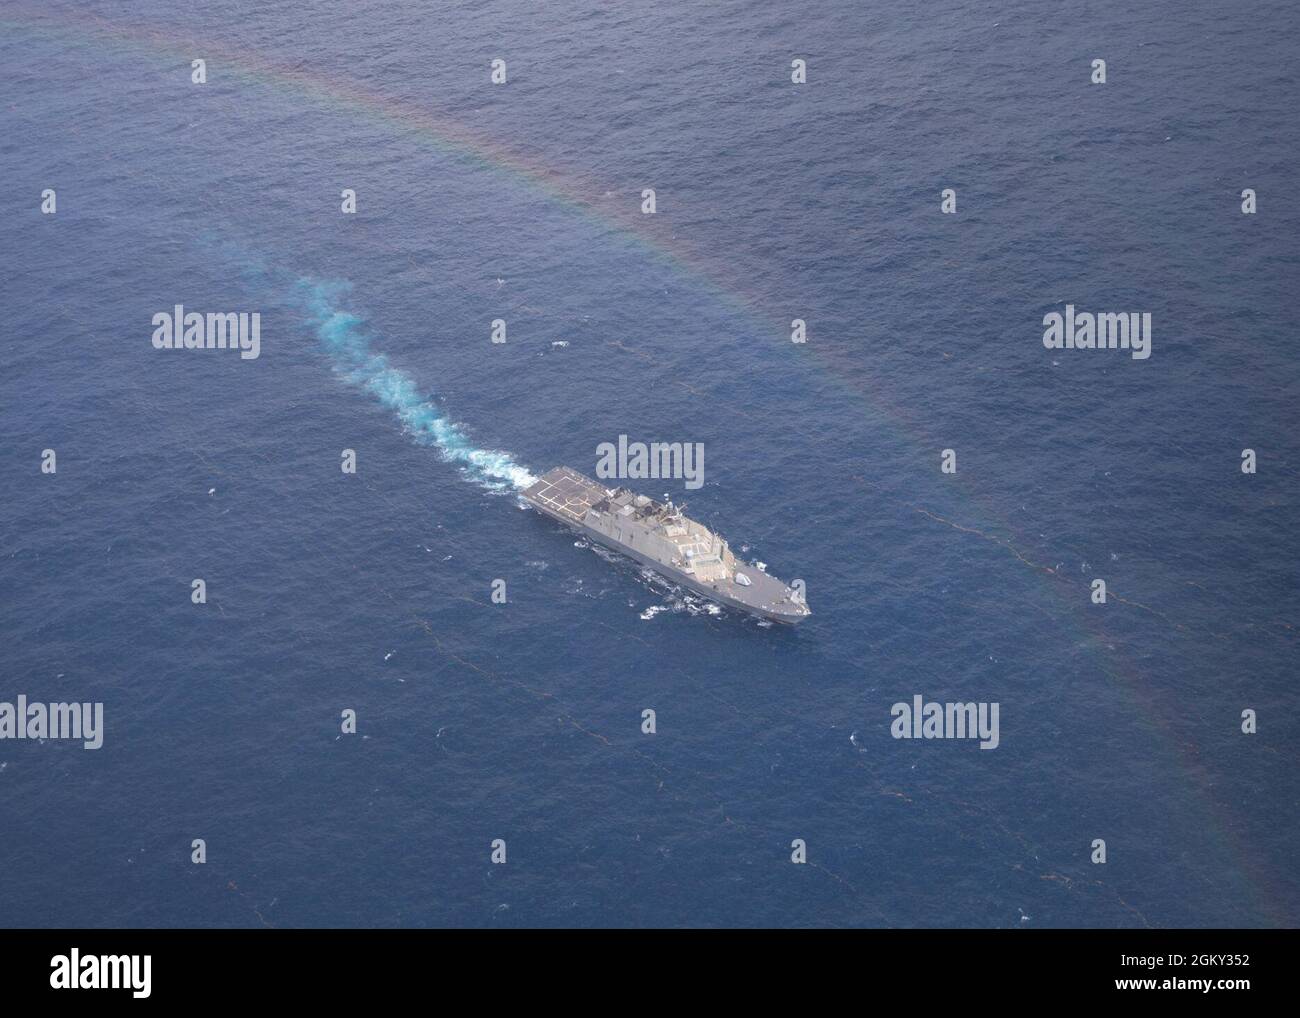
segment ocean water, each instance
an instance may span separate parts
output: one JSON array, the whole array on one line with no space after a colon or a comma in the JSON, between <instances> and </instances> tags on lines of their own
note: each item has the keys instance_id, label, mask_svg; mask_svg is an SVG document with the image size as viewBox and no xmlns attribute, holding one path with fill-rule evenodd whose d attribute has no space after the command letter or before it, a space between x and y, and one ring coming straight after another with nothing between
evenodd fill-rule
<instances>
[{"instance_id":1,"label":"ocean water","mask_svg":"<svg viewBox=\"0 0 1300 1018\"><path fill-rule=\"evenodd\" d=\"M968 3L600 4L329 2L302 8L217 2L195 10L146 2L8 3L0 17L0 323L0 576L4 648L0 699L103 702L105 745L0 741L0 926L1294 926L1300 913L1296 686L1300 371L1295 352L1297 86L1293 5ZM518 502L516 484L559 463L593 473L598 444L618 437L704 443L706 483L632 482L677 498L777 576L804 579L814 616L793 631L712 610L594 551ZM154 350L151 316L174 307L261 313L261 356ZM1153 355L1043 348L1042 316L1063 306L1153 314ZM892 739L890 707L913 698L1000 704L1000 744ZM791 59L808 60L808 84L790 83ZM957 214L940 214L941 189L957 190ZM1107 83L1089 83L1092 59L1107 60ZM340 213L341 189L357 191L357 214ZM1242 189L1258 192L1258 214L1241 214ZM792 319L808 322L808 343L790 343ZM343 710L357 711L358 734L340 735ZM357 475L340 471L341 450L357 450Z\"/></svg>"}]
</instances>

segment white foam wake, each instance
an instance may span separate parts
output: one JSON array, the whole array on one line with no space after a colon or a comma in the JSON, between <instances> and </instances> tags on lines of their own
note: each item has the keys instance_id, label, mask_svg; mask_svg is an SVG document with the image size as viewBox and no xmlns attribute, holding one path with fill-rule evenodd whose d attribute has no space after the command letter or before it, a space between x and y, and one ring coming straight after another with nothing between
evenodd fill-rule
<instances>
[{"instance_id":1,"label":"white foam wake","mask_svg":"<svg viewBox=\"0 0 1300 1018\"><path fill-rule=\"evenodd\" d=\"M298 281L310 319L336 373L350 383L369 392L396 414L407 434L419 444L434 447L445 461L456 464L466 478L490 490L501 491L526 488L536 478L507 452L480 448L474 444L461 426L449 419L431 397L422 394L414 378L391 364L385 355L371 350L371 338L364 328L364 319L343 308L343 300L351 286L346 283L305 279Z\"/></svg>"}]
</instances>

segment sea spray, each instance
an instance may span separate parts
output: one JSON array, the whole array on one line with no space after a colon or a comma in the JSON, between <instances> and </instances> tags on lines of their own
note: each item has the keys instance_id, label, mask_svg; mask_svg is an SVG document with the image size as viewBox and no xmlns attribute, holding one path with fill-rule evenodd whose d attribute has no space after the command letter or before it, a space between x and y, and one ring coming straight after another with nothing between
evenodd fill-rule
<instances>
[{"instance_id":1,"label":"sea spray","mask_svg":"<svg viewBox=\"0 0 1300 1018\"><path fill-rule=\"evenodd\" d=\"M298 282L312 324L337 374L351 384L368 392L396 414L406 432L416 443L436 448L445 461L458 465L466 478L492 491L504 491L526 488L536 478L506 452L476 447L462 427L449 419L435 401L422 393L413 377L394 367L383 353L374 352L363 319L340 306L350 287L347 283L305 279Z\"/></svg>"}]
</instances>

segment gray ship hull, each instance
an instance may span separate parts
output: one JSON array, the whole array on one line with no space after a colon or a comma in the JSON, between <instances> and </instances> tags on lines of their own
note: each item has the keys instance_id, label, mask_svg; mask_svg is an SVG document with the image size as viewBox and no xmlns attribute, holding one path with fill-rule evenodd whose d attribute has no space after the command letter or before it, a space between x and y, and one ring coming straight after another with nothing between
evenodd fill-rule
<instances>
[{"instance_id":1,"label":"gray ship hull","mask_svg":"<svg viewBox=\"0 0 1300 1018\"><path fill-rule=\"evenodd\" d=\"M569 468L561 467L548 472L522 492L523 498L545 515L606 548L627 557L665 578L711 601L778 623L795 624L811 614L807 606L792 588L753 565L736 559L724 541L700 524L683 516L671 503L662 504L623 489L608 489Z\"/></svg>"}]
</instances>

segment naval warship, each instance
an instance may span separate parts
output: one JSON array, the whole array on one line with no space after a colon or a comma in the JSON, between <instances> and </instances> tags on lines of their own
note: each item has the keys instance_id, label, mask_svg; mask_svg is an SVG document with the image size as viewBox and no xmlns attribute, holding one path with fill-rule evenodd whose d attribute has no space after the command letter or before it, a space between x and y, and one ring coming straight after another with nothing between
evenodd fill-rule
<instances>
[{"instance_id":1,"label":"naval warship","mask_svg":"<svg viewBox=\"0 0 1300 1018\"><path fill-rule=\"evenodd\" d=\"M717 603L739 609L771 621L791 624L803 621L811 612L798 592L761 569L737 559L723 538L687 516L671 501L661 503L623 487L610 489L568 467L555 467L521 492L523 498L545 515L559 521L609 549L631 558L657 573Z\"/></svg>"}]
</instances>

